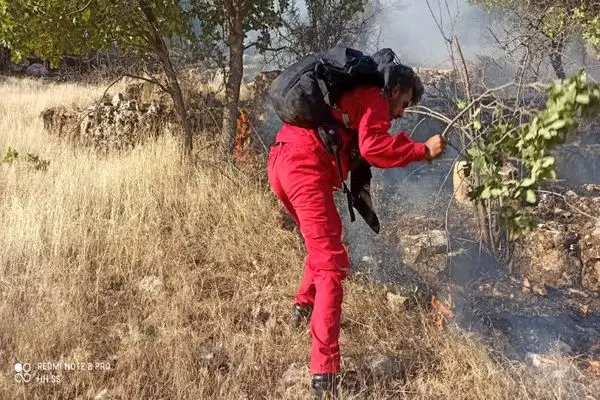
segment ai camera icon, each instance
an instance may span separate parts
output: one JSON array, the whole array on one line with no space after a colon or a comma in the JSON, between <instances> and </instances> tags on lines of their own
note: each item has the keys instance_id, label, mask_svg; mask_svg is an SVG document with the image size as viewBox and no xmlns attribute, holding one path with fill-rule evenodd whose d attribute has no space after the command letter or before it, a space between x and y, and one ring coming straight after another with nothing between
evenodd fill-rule
<instances>
[{"instance_id":1,"label":"ai camera icon","mask_svg":"<svg viewBox=\"0 0 600 400\"><path fill-rule=\"evenodd\" d=\"M29 373L31 370L31 365L28 363L22 363L18 362L14 364L14 369L16 373L15 376L15 382L20 383L29 383L31 380L31 374Z\"/></svg>"}]
</instances>

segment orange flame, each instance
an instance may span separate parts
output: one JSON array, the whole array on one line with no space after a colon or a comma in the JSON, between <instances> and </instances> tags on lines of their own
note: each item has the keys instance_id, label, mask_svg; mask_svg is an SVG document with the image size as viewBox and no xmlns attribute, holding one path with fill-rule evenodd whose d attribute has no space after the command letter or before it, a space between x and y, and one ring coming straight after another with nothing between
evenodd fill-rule
<instances>
[{"instance_id":1,"label":"orange flame","mask_svg":"<svg viewBox=\"0 0 600 400\"><path fill-rule=\"evenodd\" d=\"M446 325L449 321L453 319L454 315L453 298L452 294L454 289L450 284L447 288L447 295L445 300L440 300L433 294L431 300L431 305L434 312L434 321L436 325L440 328Z\"/></svg>"},{"instance_id":2,"label":"orange flame","mask_svg":"<svg viewBox=\"0 0 600 400\"><path fill-rule=\"evenodd\" d=\"M234 156L237 161L243 163L250 161L251 155L251 129L248 115L245 110L241 109L237 121L237 126L235 138Z\"/></svg>"}]
</instances>

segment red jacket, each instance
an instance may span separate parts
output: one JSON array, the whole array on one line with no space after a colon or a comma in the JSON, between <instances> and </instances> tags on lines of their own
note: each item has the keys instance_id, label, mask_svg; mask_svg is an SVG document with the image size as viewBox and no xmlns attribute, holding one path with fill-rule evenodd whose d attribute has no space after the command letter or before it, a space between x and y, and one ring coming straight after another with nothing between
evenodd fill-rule
<instances>
[{"instance_id":1,"label":"red jacket","mask_svg":"<svg viewBox=\"0 0 600 400\"><path fill-rule=\"evenodd\" d=\"M374 167L381 168L390 168L406 166L410 162L423 160L426 153L425 144L413 141L405 132L399 132L393 136L388 133L391 127L389 103L387 99L381 95L381 89L373 86L361 86L343 95L339 102L341 110L334 110L334 116L343 123L342 113L346 113L350 120L350 128L358 131L358 143L361 156ZM298 144L320 142L317 135L313 130L284 124L276 138L276 142L289 142ZM349 171L350 157L350 131L343 129L342 134L343 145L341 151L342 168L344 179L346 179ZM335 158L331 154L331 166L336 177L337 171L335 165Z\"/></svg>"}]
</instances>

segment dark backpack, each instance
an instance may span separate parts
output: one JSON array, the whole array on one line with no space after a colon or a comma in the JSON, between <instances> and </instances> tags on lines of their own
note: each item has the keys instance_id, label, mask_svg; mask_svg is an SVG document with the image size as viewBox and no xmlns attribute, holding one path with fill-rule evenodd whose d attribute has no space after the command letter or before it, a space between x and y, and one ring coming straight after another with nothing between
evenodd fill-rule
<instances>
[{"instance_id":1,"label":"dark backpack","mask_svg":"<svg viewBox=\"0 0 600 400\"><path fill-rule=\"evenodd\" d=\"M370 165L356 153L350 173L351 190L350 191L343 180L339 151L341 140L338 130L339 124L331 113L344 93L360 85L372 85L382 88L383 94L387 93L388 72L386 66L393 64L398 60L392 49L382 49L370 57L355 49L338 46L322 52L310 54L287 68L273 81L269 93L271 102L278 117L285 123L314 130L328 151L335 155L343 190L347 197L351 221L355 220L353 206L375 232L379 233L379 221L373 209L369 192L371 176ZM344 115L344 124L349 127L348 115ZM352 140L358 140L355 131Z\"/></svg>"}]
</instances>

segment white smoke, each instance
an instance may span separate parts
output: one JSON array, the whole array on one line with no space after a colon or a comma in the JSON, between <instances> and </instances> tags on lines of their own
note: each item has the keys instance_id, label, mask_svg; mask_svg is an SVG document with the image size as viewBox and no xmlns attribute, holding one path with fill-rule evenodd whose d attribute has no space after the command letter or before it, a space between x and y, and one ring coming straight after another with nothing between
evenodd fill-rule
<instances>
[{"instance_id":1,"label":"white smoke","mask_svg":"<svg viewBox=\"0 0 600 400\"><path fill-rule=\"evenodd\" d=\"M431 67L445 67L450 60L445 41L425 0L382 0L383 11L380 22L382 33L380 47L390 47L398 53L402 61L414 66ZM497 47L492 43L488 29L493 17L480 8L468 4L468 0L429 0L431 7L445 34L449 35L453 25L466 57L471 59L477 55L491 55L497 53Z\"/></svg>"}]
</instances>

